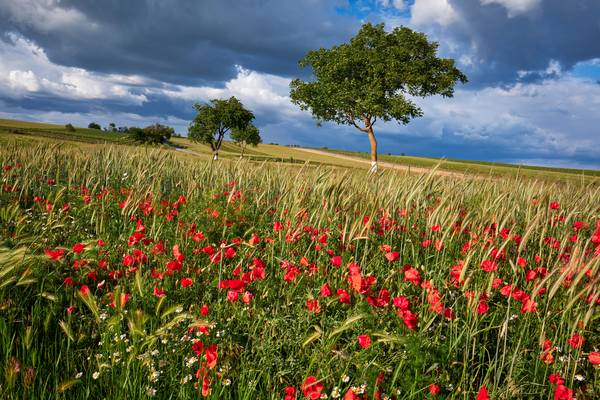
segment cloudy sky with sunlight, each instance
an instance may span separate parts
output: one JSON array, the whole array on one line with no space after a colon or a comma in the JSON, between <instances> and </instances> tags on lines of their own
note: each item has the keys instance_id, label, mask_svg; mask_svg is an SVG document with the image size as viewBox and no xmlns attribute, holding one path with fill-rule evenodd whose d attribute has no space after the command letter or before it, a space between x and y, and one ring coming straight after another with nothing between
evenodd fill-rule
<instances>
[{"instance_id":1,"label":"cloudy sky with sunlight","mask_svg":"<svg viewBox=\"0 0 600 400\"><path fill-rule=\"evenodd\" d=\"M454 58L471 81L457 88L454 99L430 98L418 100L426 115L405 126L392 123L375 125L382 153L390 153L600 169L600 0L192 0L0 0L0 117L83 125L95 120L105 126L114 121L118 126L142 126L156 122L170 124L184 135L194 112L192 103L234 95L255 112L264 142L368 150L367 136L351 127L326 124L317 129L309 114L301 112L289 102L289 80L307 76L308 71L299 69L297 62L308 50L343 43L357 32L362 22L384 23L388 29L402 25L424 32L440 43L440 55Z\"/></svg>"}]
</instances>

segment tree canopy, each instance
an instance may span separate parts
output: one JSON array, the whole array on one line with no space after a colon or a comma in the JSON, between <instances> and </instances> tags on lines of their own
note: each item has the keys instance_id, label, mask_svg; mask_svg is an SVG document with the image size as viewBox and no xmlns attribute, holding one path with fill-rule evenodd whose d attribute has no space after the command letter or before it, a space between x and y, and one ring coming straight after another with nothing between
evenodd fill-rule
<instances>
[{"instance_id":1,"label":"tree canopy","mask_svg":"<svg viewBox=\"0 0 600 400\"><path fill-rule=\"evenodd\" d=\"M394 28L391 32L386 32L383 24L375 25L368 23L363 25L358 34L347 43L327 49L311 50L300 62L300 67L311 67L315 79L307 82L295 78L290 84L292 101L302 109L310 111L318 122L329 121L352 126L368 134L371 142L373 160L376 170L376 143L372 127L378 119L385 121L395 120L405 125L413 118L424 115L412 98L438 95L452 98L456 82L467 83L467 77L455 67L454 59L437 58L438 43L429 41L425 35L405 27Z\"/></svg>"},{"instance_id":2,"label":"tree canopy","mask_svg":"<svg viewBox=\"0 0 600 400\"><path fill-rule=\"evenodd\" d=\"M247 110L243 105L236 97L233 96L227 100L219 99L212 99L209 103L197 103L194 106L198 113L190 125L188 131L188 136L190 140L204 143L210 145L214 155L214 160L218 159L218 153L225 135L236 131L240 132L246 130L251 126L254 115L251 111Z\"/></svg>"},{"instance_id":3,"label":"tree canopy","mask_svg":"<svg viewBox=\"0 0 600 400\"><path fill-rule=\"evenodd\" d=\"M174 129L170 127L159 124L154 124L144 128L140 128L134 127L128 128L128 133L131 138L136 141L141 143L154 144L162 144L167 142L171 137L174 133Z\"/></svg>"},{"instance_id":4,"label":"tree canopy","mask_svg":"<svg viewBox=\"0 0 600 400\"><path fill-rule=\"evenodd\" d=\"M236 143L242 147L242 156L247 145L256 146L262 142L259 131L257 127L250 123L246 128L242 129L233 129L230 134L231 139Z\"/></svg>"}]
</instances>

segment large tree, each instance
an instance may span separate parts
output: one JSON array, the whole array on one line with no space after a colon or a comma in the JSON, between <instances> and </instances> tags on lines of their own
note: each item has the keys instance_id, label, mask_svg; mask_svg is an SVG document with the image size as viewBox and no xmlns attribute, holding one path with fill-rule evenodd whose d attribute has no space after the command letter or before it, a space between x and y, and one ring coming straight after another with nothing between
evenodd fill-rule
<instances>
[{"instance_id":1,"label":"large tree","mask_svg":"<svg viewBox=\"0 0 600 400\"><path fill-rule=\"evenodd\" d=\"M377 143L373 128L377 120L389 121L394 120L406 125L412 118L424 115L411 98L438 95L452 98L456 82L467 83L467 77L455 67L454 60L437 57L438 43L429 41L425 35L405 27L396 28L390 32L386 32L383 24L375 25L368 23L363 25L358 34L347 43L327 49L311 50L300 62L301 67L311 66L314 78L307 82L295 78L290 84L292 101L303 110L309 110L318 122L329 121L353 126L368 135L371 147L371 172L377 172Z\"/></svg>"},{"instance_id":2,"label":"large tree","mask_svg":"<svg viewBox=\"0 0 600 400\"><path fill-rule=\"evenodd\" d=\"M190 125L188 131L188 137L193 141L201 142L210 145L213 152L213 159L218 161L218 153L225 135L233 131L239 131L247 129L251 125L254 115L251 111L247 110L239 100L232 96L229 100L214 99L207 103L194 104L194 107L198 113Z\"/></svg>"},{"instance_id":3,"label":"large tree","mask_svg":"<svg viewBox=\"0 0 600 400\"><path fill-rule=\"evenodd\" d=\"M230 135L231 139L241 147L241 157L243 157L245 150L248 145L256 146L262 142L258 128L252 124L248 124L248 126L244 129L235 129L231 131Z\"/></svg>"}]
</instances>

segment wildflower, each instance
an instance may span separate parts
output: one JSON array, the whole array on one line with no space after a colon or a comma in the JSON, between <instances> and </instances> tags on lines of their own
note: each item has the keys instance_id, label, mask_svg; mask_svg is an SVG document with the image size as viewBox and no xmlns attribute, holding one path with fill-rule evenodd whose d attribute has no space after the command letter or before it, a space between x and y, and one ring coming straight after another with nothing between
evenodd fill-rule
<instances>
[{"instance_id":1,"label":"wildflower","mask_svg":"<svg viewBox=\"0 0 600 400\"><path fill-rule=\"evenodd\" d=\"M585 340L583 336L578 334L579 333L574 333L570 339L568 340L568 344L574 349L580 349L583 345L585 342Z\"/></svg>"},{"instance_id":2,"label":"wildflower","mask_svg":"<svg viewBox=\"0 0 600 400\"><path fill-rule=\"evenodd\" d=\"M485 385L483 385L480 389L476 398L476 400L488 400L490 399Z\"/></svg>"},{"instance_id":3,"label":"wildflower","mask_svg":"<svg viewBox=\"0 0 600 400\"><path fill-rule=\"evenodd\" d=\"M351 304L350 303L351 298L349 293L345 290L341 288L337 290L337 295L341 303L347 304Z\"/></svg>"},{"instance_id":4,"label":"wildflower","mask_svg":"<svg viewBox=\"0 0 600 400\"><path fill-rule=\"evenodd\" d=\"M306 306L308 310L316 314L320 313L321 309L318 300L314 299L307 299L306 302Z\"/></svg>"},{"instance_id":5,"label":"wildflower","mask_svg":"<svg viewBox=\"0 0 600 400\"><path fill-rule=\"evenodd\" d=\"M97 380L100 375L100 373L101 372L97 371L92 374L92 378L95 380Z\"/></svg>"},{"instance_id":6,"label":"wildflower","mask_svg":"<svg viewBox=\"0 0 600 400\"><path fill-rule=\"evenodd\" d=\"M73 252L77 254L79 254L85 249L86 245L87 244L81 243L76 243L72 248Z\"/></svg>"},{"instance_id":7,"label":"wildflower","mask_svg":"<svg viewBox=\"0 0 600 400\"><path fill-rule=\"evenodd\" d=\"M59 261L63 258L64 254L64 250L62 249L57 249L53 250L48 249L44 250L45 254L50 260L55 261Z\"/></svg>"},{"instance_id":8,"label":"wildflower","mask_svg":"<svg viewBox=\"0 0 600 400\"><path fill-rule=\"evenodd\" d=\"M251 292L247 291L246 290L242 297L242 302L245 304L249 304L253 297L253 295Z\"/></svg>"},{"instance_id":9,"label":"wildflower","mask_svg":"<svg viewBox=\"0 0 600 400\"><path fill-rule=\"evenodd\" d=\"M340 256L333 256L330 261L332 265L336 267L340 267L342 263L342 257Z\"/></svg>"},{"instance_id":10,"label":"wildflower","mask_svg":"<svg viewBox=\"0 0 600 400\"><path fill-rule=\"evenodd\" d=\"M288 386L287 388L286 386L284 393L285 395L284 400L295 400L296 398L296 388L292 386Z\"/></svg>"},{"instance_id":11,"label":"wildflower","mask_svg":"<svg viewBox=\"0 0 600 400\"><path fill-rule=\"evenodd\" d=\"M407 264L407 265L404 266L404 281L409 281L417 286L421 283L421 278L418 270Z\"/></svg>"},{"instance_id":12,"label":"wildflower","mask_svg":"<svg viewBox=\"0 0 600 400\"><path fill-rule=\"evenodd\" d=\"M600 352L590 352L588 355L588 359L591 364L596 366L600 365Z\"/></svg>"},{"instance_id":13,"label":"wildflower","mask_svg":"<svg viewBox=\"0 0 600 400\"><path fill-rule=\"evenodd\" d=\"M227 300L230 302L234 302L238 300L239 294L237 291L233 290L229 290L227 293Z\"/></svg>"},{"instance_id":14,"label":"wildflower","mask_svg":"<svg viewBox=\"0 0 600 400\"><path fill-rule=\"evenodd\" d=\"M440 392L441 394L441 388L437 385L432 383L432 384L429 385L429 393L434 396L439 394Z\"/></svg>"},{"instance_id":15,"label":"wildflower","mask_svg":"<svg viewBox=\"0 0 600 400\"><path fill-rule=\"evenodd\" d=\"M360 346L364 349L366 349L370 347L371 345L371 339L369 335L363 334L364 335L359 335L357 339Z\"/></svg>"},{"instance_id":16,"label":"wildflower","mask_svg":"<svg viewBox=\"0 0 600 400\"><path fill-rule=\"evenodd\" d=\"M320 295L324 297L330 297L332 294L331 288L329 287L328 283L324 283L321 288L320 291Z\"/></svg>"},{"instance_id":17,"label":"wildflower","mask_svg":"<svg viewBox=\"0 0 600 400\"><path fill-rule=\"evenodd\" d=\"M400 253L398 252L389 252L385 254L386 259L391 262L397 261L400 257Z\"/></svg>"},{"instance_id":18,"label":"wildflower","mask_svg":"<svg viewBox=\"0 0 600 400\"><path fill-rule=\"evenodd\" d=\"M79 290L79 292L82 296L86 296L90 294L90 290L88 286L86 285L82 285Z\"/></svg>"},{"instance_id":19,"label":"wildflower","mask_svg":"<svg viewBox=\"0 0 600 400\"><path fill-rule=\"evenodd\" d=\"M308 397L312 400L315 400L319 398L323 389L323 385L321 382L317 382L317 379L313 376L308 376L305 381L300 388L302 390L304 397Z\"/></svg>"},{"instance_id":20,"label":"wildflower","mask_svg":"<svg viewBox=\"0 0 600 400\"><path fill-rule=\"evenodd\" d=\"M186 288L193 285L193 280L190 278L185 277L187 278L181 278L181 286L184 288Z\"/></svg>"},{"instance_id":21,"label":"wildflower","mask_svg":"<svg viewBox=\"0 0 600 400\"><path fill-rule=\"evenodd\" d=\"M492 272L497 270L498 268L497 264L495 262L488 260L483 260L481 264L481 269L486 272Z\"/></svg>"},{"instance_id":22,"label":"wildflower","mask_svg":"<svg viewBox=\"0 0 600 400\"><path fill-rule=\"evenodd\" d=\"M201 306L200 311L201 315L204 316L208 315L209 311L209 306L205 304Z\"/></svg>"}]
</instances>

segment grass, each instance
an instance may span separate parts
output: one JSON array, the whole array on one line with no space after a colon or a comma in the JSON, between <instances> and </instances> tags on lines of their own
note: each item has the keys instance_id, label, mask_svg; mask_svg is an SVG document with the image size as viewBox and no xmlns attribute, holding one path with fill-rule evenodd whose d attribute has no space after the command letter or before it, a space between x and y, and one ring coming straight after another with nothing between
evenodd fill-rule
<instances>
[{"instance_id":1,"label":"grass","mask_svg":"<svg viewBox=\"0 0 600 400\"><path fill-rule=\"evenodd\" d=\"M106 144L53 145L43 139L39 142L7 139L0 149L0 366L0 398L115 399L161 398L258 399L304 398L325 393L328 397L422 399L439 390L439 398L472 399L485 387L492 399L546 399L561 393L579 399L595 399L600 391L600 369L591 362L600 348L600 210L598 186L504 178L446 178L428 174L387 174L374 177L361 170L248 161L231 157L214 164L173 150ZM549 381L551 374L559 374L564 382L558 385ZM268 145L253 150L272 156Z\"/></svg>"},{"instance_id":2,"label":"grass","mask_svg":"<svg viewBox=\"0 0 600 400\"><path fill-rule=\"evenodd\" d=\"M408 166L427 168L433 168L439 166L442 170L498 176L507 176L551 180L593 180L600 176L600 170L556 168L510 164L479 161L444 159L391 155L380 154L378 158L381 161ZM370 159L370 154L365 152L357 152L341 150L332 150L328 149L327 151L332 153L362 158L365 159Z\"/></svg>"},{"instance_id":3,"label":"grass","mask_svg":"<svg viewBox=\"0 0 600 400\"><path fill-rule=\"evenodd\" d=\"M551 181L592 183L598 182L600 171L526 166L476 161L454 160L404 156L395 156L380 154L379 160L409 167L436 169L470 175L522 178ZM107 143L134 145L124 134L107 132L84 128L76 128L76 132L68 132L64 126L48 124L0 119L0 142L6 142L10 139L18 140L17 136L28 142L45 139L49 142L56 140L69 145ZM362 163L329 155L311 153L298 148L268 144L261 144L256 147L248 147L245 151L245 157L252 161L297 164L309 163L314 166L323 165L345 168L360 169L369 168ZM204 160L210 159L212 152L208 145L192 142L183 137L174 137L171 141L171 149L179 148L178 155L188 158L198 157ZM238 159L242 149L234 143L224 141L219 156L226 159ZM327 149L328 153L365 159L369 159L369 153Z\"/></svg>"}]
</instances>

